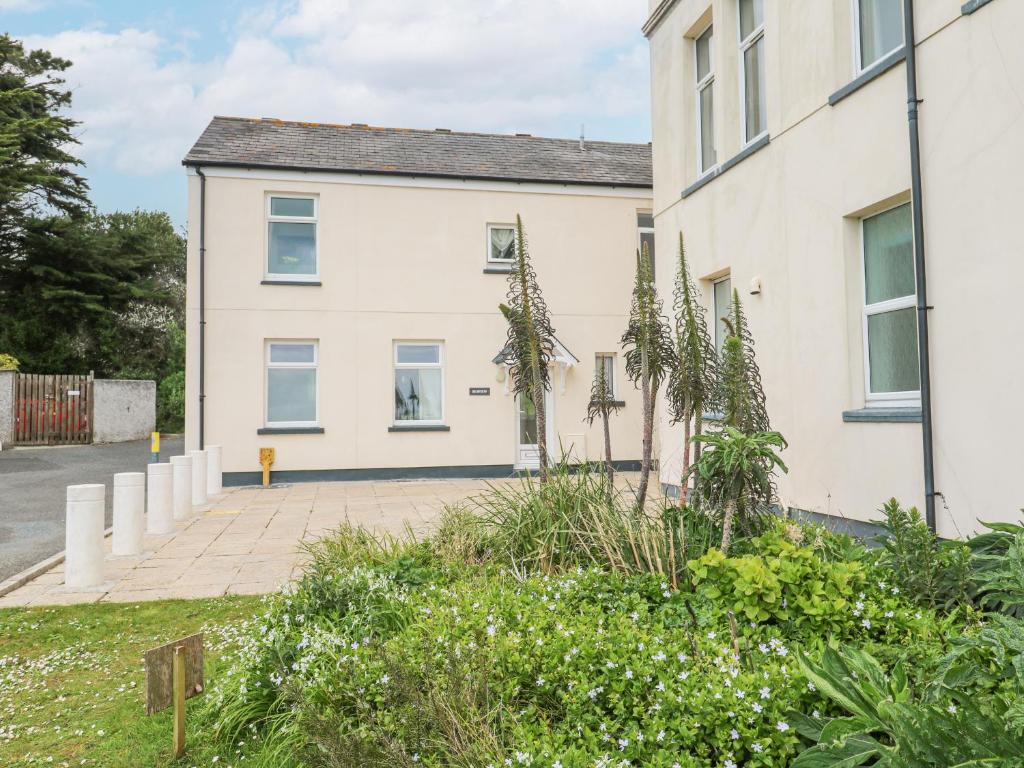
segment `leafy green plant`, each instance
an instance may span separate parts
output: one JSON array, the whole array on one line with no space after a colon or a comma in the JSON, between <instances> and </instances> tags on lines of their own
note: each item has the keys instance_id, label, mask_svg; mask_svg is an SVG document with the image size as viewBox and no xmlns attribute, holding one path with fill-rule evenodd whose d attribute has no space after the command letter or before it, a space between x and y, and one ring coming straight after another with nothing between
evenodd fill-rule
<instances>
[{"instance_id":1,"label":"leafy green plant","mask_svg":"<svg viewBox=\"0 0 1024 768\"><path fill-rule=\"evenodd\" d=\"M536 413L540 479L546 483L549 461L546 433L546 417L545 394L551 387L549 366L554 347L554 331L547 306L542 295L530 257L521 217L517 213L516 222L515 255L509 275L507 302L499 307L509 326L506 346L504 352L510 365L511 387L517 397L531 399Z\"/></svg>"},{"instance_id":2,"label":"leafy green plant","mask_svg":"<svg viewBox=\"0 0 1024 768\"><path fill-rule=\"evenodd\" d=\"M970 550L961 542L943 541L930 531L916 508L903 508L896 499L890 499L881 510L885 518L879 523L885 532L878 564L891 572L891 579L903 592L922 605L948 608L968 602L968 593L970 585Z\"/></svg>"},{"instance_id":3,"label":"leafy green plant","mask_svg":"<svg viewBox=\"0 0 1024 768\"><path fill-rule=\"evenodd\" d=\"M615 401L607 376L604 361L600 359L595 369L595 376L588 406L587 421L591 426L596 418L600 418L602 422L605 457L605 471L610 487L614 482L614 468L612 458L609 417L612 412L616 412L622 406Z\"/></svg>"},{"instance_id":4,"label":"leafy green plant","mask_svg":"<svg viewBox=\"0 0 1024 768\"><path fill-rule=\"evenodd\" d=\"M698 476L701 498L712 505L723 509L723 528L721 551L728 553L731 541L734 518L738 517L742 525L749 529L751 519L767 511L774 499L773 473L777 470L789 471L775 450L786 447L786 440L777 432L758 432L747 435L734 426L726 426L721 432L697 436L693 439L707 444L709 448L690 471Z\"/></svg>"},{"instance_id":5,"label":"leafy green plant","mask_svg":"<svg viewBox=\"0 0 1024 768\"><path fill-rule=\"evenodd\" d=\"M680 504L686 502L692 444L696 461L700 459L701 442L691 443L691 430L699 436L702 432L703 413L712 407L717 385L717 354L708 330L704 307L700 300L697 287L691 276L682 233L679 234L679 257L675 282L673 307L675 311L675 360L670 372L666 389L666 396L673 423L683 423L684 436L680 494Z\"/></svg>"},{"instance_id":6,"label":"leafy green plant","mask_svg":"<svg viewBox=\"0 0 1024 768\"><path fill-rule=\"evenodd\" d=\"M965 542L971 554L971 593L976 602L984 609L999 611L1019 619L1024 619L1024 526L1006 523L982 523L990 530Z\"/></svg>"},{"instance_id":7,"label":"leafy green plant","mask_svg":"<svg viewBox=\"0 0 1024 768\"><path fill-rule=\"evenodd\" d=\"M810 682L848 714L840 717L808 717L795 714L790 717L801 734L817 744L800 754L793 764L794 768L845 768L868 765L890 768L935 768L995 766L1010 768L1024 761L1024 738L1008 727L1001 713L987 711L968 697L953 696L940 703L923 703L913 690L904 665L900 662L889 675L869 653L845 645L839 650L826 648L820 661L815 661L804 654L799 655L800 668Z\"/></svg>"},{"instance_id":8,"label":"leafy green plant","mask_svg":"<svg viewBox=\"0 0 1024 768\"><path fill-rule=\"evenodd\" d=\"M693 581L699 595L720 611L730 611L746 621L788 627L788 635L813 640L829 637L842 639L905 636L925 619L917 619L915 609L898 595L872 581L870 568L860 562L834 561L824 558L812 546L793 543L777 527L745 544L749 554L727 557L721 550L712 550L690 565Z\"/></svg>"},{"instance_id":9,"label":"leafy green plant","mask_svg":"<svg viewBox=\"0 0 1024 768\"><path fill-rule=\"evenodd\" d=\"M2 353L0 353L0 371L9 370L17 371L19 369L20 365L19 361L13 355Z\"/></svg>"},{"instance_id":10,"label":"leafy green plant","mask_svg":"<svg viewBox=\"0 0 1024 768\"><path fill-rule=\"evenodd\" d=\"M636 273L628 324L621 340L625 353L626 371L632 382L641 389L643 408L642 463L637 492L637 505L641 510L645 504L652 461L654 411L657 393L663 381L669 374L674 363L674 351L668 326L662 314L662 304L655 287L651 258L645 242L642 249L637 255Z\"/></svg>"}]
</instances>

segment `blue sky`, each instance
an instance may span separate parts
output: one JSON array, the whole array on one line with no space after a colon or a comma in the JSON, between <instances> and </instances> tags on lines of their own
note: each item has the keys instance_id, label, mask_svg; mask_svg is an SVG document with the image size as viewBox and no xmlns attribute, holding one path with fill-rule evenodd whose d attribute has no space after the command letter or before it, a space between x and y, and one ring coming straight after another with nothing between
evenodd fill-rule
<instances>
[{"instance_id":1,"label":"blue sky","mask_svg":"<svg viewBox=\"0 0 1024 768\"><path fill-rule=\"evenodd\" d=\"M590 138L647 142L650 136L647 46L638 29L646 16L647 0L388 0L305 0L251 1L0 0L0 30L74 61L66 79L74 92L73 116L81 121L79 156L83 158L97 208L104 211L137 207L166 210L182 226L185 218L184 177L179 161L213 114L219 114L381 125L577 136L583 123Z\"/></svg>"}]
</instances>

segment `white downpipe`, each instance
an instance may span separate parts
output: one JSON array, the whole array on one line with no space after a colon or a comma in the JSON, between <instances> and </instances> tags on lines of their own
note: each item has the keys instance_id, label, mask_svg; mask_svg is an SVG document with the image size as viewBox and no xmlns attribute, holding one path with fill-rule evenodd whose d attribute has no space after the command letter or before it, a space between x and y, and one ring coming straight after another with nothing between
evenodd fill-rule
<instances>
[{"instance_id":1,"label":"white downpipe","mask_svg":"<svg viewBox=\"0 0 1024 768\"><path fill-rule=\"evenodd\" d=\"M148 482L147 489L146 532L155 535L165 535L175 532L174 521L172 472L172 463L158 463L147 465Z\"/></svg>"},{"instance_id":2,"label":"white downpipe","mask_svg":"<svg viewBox=\"0 0 1024 768\"><path fill-rule=\"evenodd\" d=\"M129 556L141 554L143 548L145 489L145 474L141 472L115 473L113 481L113 519L112 552L113 556Z\"/></svg>"},{"instance_id":3,"label":"white downpipe","mask_svg":"<svg viewBox=\"0 0 1024 768\"><path fill-rule=\"evenodd\" d=\"M66 508L65 585L71 588L91 588L103 583L105 486L101 484L68 485Z\"/></svg>"}]
</instances>

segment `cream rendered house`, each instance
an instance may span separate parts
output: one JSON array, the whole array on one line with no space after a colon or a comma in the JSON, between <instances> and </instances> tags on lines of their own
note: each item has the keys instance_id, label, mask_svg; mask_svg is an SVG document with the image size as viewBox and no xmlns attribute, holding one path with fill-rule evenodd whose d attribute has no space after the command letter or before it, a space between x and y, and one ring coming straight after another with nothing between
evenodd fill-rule
<instances>
[{"instance_id":1,"label":"cream rendered house","mask_svg":"<svg viewBox=\"0 0 1024 768\"><path fill-rule=\"evenodd\" d=\"M1012 0L652 0L645 32L649 39L652 65L655 228L661 266L657 280L663 296L671 291L671 263L680 229L713 317L724 314L730 288L738 289L749 316L774 427L787 436L790 473L779 482L784 505L859 520L877 518L875 511L891 495L923 509L933 505L938 534L951 537L976 531L980 520L1017 520L1024 502L1020 476L1024 461L1024 341L1022 206L1024 195L1024 2ZM661 411L661 480L678 487L682 433ZM919 156L910 151L909 81L917 82ZM927 315L928 357L919 354L918 315ZM904 5L912 8L913 48L905 47Z\"/></svg>"},{"instance_id":2,"label":"cream rendered house","mask_svg":"<svg viewBox=\"0 0 1024 768\"><path fill-rule=\"evenodd\" d=\"M626 464L640 456L641 399L626 378L619 343L626 322L638 242L652 238L650 146L434 131L215 117L184 160L189 176L186 440L188 447L222 444L226 483L257 482L259 447L275 448L274 480L500 476L537 467L536 422L531 406L510 395L507 369L501 359L507 329L497 307L506 294L516 215L522 215L530 249L559 341L549 397L549 446L578 460L601 458L600 428L584 423L595 366L608 365L624 408L612 419L613 446Z\"/></svg>"}]
</instances>

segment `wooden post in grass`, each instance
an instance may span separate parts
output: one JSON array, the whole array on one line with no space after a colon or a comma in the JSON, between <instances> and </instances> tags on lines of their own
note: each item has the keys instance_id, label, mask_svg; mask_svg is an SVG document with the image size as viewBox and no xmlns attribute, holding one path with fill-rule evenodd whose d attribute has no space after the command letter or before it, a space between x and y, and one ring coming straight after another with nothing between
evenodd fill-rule
<instances>
[{"instance_id":1,"label":"wooden post in grass","mask_svg":"<svg viewBox=\"0 0 1024 768\"><path fill-rule=\"evenodd\" d=\"M186 709L185 648L182 644L173 648L173 665L172 676L173 698L173 755L176 759L181 757L185 750L185 719Z\"/></svg>"},{"instance_id":2,"label":"wooden post in grass","mask_svg":"<svg viewBox=\"0 0 1024 768\"><path fill-rule=\"evenodd\" d=\"M203 692L204 674L203 634L198 633L147 651L145 655L146 669L146 714L151 715L173 706L173 755L176 760L184 754L186 737L186 700Z\"/></svg>"}]
</instances>

